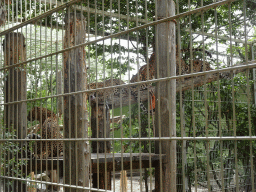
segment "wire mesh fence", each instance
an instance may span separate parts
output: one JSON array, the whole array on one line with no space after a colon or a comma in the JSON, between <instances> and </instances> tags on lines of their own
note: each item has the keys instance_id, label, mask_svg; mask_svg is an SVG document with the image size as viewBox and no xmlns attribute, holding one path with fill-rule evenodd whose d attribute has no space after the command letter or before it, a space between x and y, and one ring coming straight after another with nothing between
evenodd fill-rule
<instances>
[{"instance_id":1,"label":"wire mesh fence","mask_svg":"<svg viewBox=\"0 0 256 192\"><path fill-rule=\"evenodd\" d=\"M0 2L0 36L2 44L0 48L0 120L0 191L123 191L255 191L255 122L256 118L255 97L256 86L255 81L255 10L256 4L255 0L174 1L134 0L130 1L48 0L5 0Z\"/></svg>"}]
</instances>

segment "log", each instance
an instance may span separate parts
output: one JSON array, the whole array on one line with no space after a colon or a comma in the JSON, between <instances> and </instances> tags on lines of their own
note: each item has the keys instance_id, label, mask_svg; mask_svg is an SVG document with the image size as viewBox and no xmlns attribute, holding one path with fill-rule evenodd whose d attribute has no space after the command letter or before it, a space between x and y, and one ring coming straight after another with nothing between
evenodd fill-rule
<instances>
[{"instance_id":1,"label":"log","mask_svg":"<svg viewBox=\"0 0 256 192\"><path fill-rule=\"evenodd\" d=\"M90 160L89 153L89 143L85 141L65 141L64 144L64 183L79 186L89 187L89 164ZM88 138L87 115L87 108L86 101L88 96L84 93L67 96L64 97L64 138ZM84 47L78 47L80 48L73 49L64 53L64 93L67 93L86 90L87 84L86 64L85 61L86 56ZM65 26L64 47L65 49L79 44L84 43L86 34L86 23L85 19L82 15L68 12L65 16ZM71 189L66 186L65 191L79 192L86 191L81 189Z\"/></svg>"},{"instance_id":2,"label":"log","mask_svg":"<svg viewBox=\"0 0 256 192\"><path fill-rule=\"evenodd\" d=\"M4 101L7 105L4 105L4 122L6 130L3 132L14 132L18 139L24 139L26 136L26 129L27 119L26 115L27 111L27 106L26 102L17 103L13 104L8 104L9 102L25 100L27 99L26 94L26 71L24 66L17 68L13 67L9 68L5 71L4 92ZM22 62L26 60L25 38L22 33L14 33L14 32L6 35L3 42L4 58L4 66L11 66L19 62ZM12 181L13 185L12 190L15 191L26 191L26 185L18 181ZM10 154L10 155L8 160L14 157L17 158L16 152L15 154ZM21 146L23 146L23 142L17 143ZM18 175L14 174L13 177L18 177ZM20 171L24 174L23 170ZM4 182L7 183L8 181Z\"/></svg>"},{"instance_id":3,"label":"log","mask_svg":"<svg viewBox=\"0 0 256 192\"><path fill-rule=\"evenodd\" d=\"M223 79L231 77L231 74L237 74L242 72L246 70L244 69L237 69L228 71L223 72L219 72L209 73L203 75L199 73L199 75L197 76L183 78L179 78L176 82L176 92L190 90L194 87L199 87L207 83L209 83L215 81L219 78L219 79ZM122 103L122 107L130 105L129 104L129 94L130 90L129 89L129 85L125 84L119 86L124 87L124 92L121 99L120 96L115 95L110 99L106 97L99 97L98 100L98 104L103 106L104 102L104 98L109 105L110 109L115 108L119 108ZM148 89L140 90L140 98L142 102L144 102L148 100L148 93L151 92L155 94L155 90L156 86L151 85L147 86L147 88ZM132 95L130 95L130 98L131 104L137 104L138 102L136 98ZM144 82L149 84L151 82ZM154 83L154 80L150 81ZM242 65L238 65L236 66L240 66Z\"/></svg>"},{"instance_id":4,"label":"log","mask_svg":"<svg viewBox=\"0 0 256 192\"><path fill-rule=\"evenodd\" d=\"M155 94L156 98L155 121L155 133L156 137L176 137L176 79L170 79L172 80L157 82L156 85L156 89ZM156 36L157 40L156 54L159 66L155 66L155 77L159 78L163 78L177 75L176 74L176 38L175 23L172 21L159 24L156 27L157 32ZM155 170L155 189L157 192L161 191L170 192L176 192L176 139L171 141L155 141L155 152L158 154L166 154L166 159L158 164ZM157 8L157 16L159 19L175 15L175 4L173 0L165 0L161 1L158 1Z\"/></svg>"}]
</instances>

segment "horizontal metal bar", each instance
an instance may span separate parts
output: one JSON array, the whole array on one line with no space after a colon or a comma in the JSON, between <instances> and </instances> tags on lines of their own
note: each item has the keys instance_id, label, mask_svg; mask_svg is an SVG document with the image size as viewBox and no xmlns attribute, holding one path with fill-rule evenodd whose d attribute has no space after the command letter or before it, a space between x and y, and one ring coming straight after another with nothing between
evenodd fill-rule
<instances>
[{"instance_id":1,"label":"horizontal metal bar","mask_svg":"<svg viewBox=\"0 0 256 192\"><path fill-rule=\"evenodd\" d=\"M51 182L41 181L28 179L24 179L15 177L4 176L0 175L0 178L6 179L10 179L14 180L23 181L36 183L43 184L52 185L56 186L65 187L77 189L83 189L92 191L107 192L111 192L113 191L100 189L88 187L84 187L75 185L63 184Z\"/></svg>"},{"instance_id":2,"label":"horizontal metal bar","mask_svg":"<svg viewBox=\"0 0 256 192\"><path fill-rule=\"evenodd\" d=\"M24 26L32 23L37 21L38 20L46 17L47 16L51 15L53 13L70 6L82 0L72 0L69 2L65 3L62 5L58 7L52 9L40 15L28 20L23 22L20 24L6 30L2 32L0 32L0 37L11 32Z\"/></svg>"},{"instance_id":3,"label":"horizontal metal bar","mask_svg":"<svg viewBox=\"0 0 256 192\"><path fill-rule=\"evenodd\" d=\"M85 7L81 8L81 6L79 6L75 5L74 7L73 5L73 9L75 9L79 11L88 12L93 14L97 14L101 15L114 17L135 22L137 22L137 21L141 23L148 23L149 21L145 19L135 18L137 17L132 17L125 15L115 13L111 13L106 11L101 11L103 10L96 9ZM46 0L46 3L49 4L51 3L52 5L56 5L56 3L55 2L51 2L51 0ZM62 3L61 2L57 2L57 7L58 5L59 7ZM41 2L41 0L36 0L39 2Z\"/></svg>"},{"instance_id":4,"label":"horizontal metal bar","mask_svg":"<svg viewBox=\"0 0 256 192\"><path fill-rule=\"evenodd\" d=\"M214 137L147 137L127 138L74 138L50 139L0 139L0 142L10 142L29 141L166 141L179 140L183 141L188 140L196 141L198 140L203 141L217 140L221 141L230 140L246 140L250 141L252 140L256 140L256 136L229 136L221 137L218 136Z\"/></svg>"},{"instance_id":5,"label":"horizontal metal bar","mask_svg":"<svg viewBox=\"0 0 256 192\"><path fill-rule=\"evenodd\" d=\"M136 86L147 83L153 83L167 81L173 79L180 79L198 76L210 75L211 74L220 73L234 70L243 69L256 68L256 61L254 60L249 62L248 63L248 64L243 63L243 65L238 65L226 68L219 69L201 72L194 73L181 75L168 77L143 81L133 83L118 85L101 88L86 90L68 93L60 94L32 99L23 100L5 103L0 105L7 105L14 104L31 101L38 101L38 100L54 98L58 97L74 95L84 93L90 93L94 92L103 91L115 88L127 88L132 86Z\"/></svg>"},{"instance_id":6,"label":"horizontal metal bar","mask_svg":"<svg viewBox=\"0 0 256 192\"><path fill-rule=\"evenodd\" d=\"M217 39L225 40L229 41L231 40L232 42L243 43L244 45L245 41L238 39L231 38L229 37L221 36L217 35ZM192 29L191 33L194 34L195 34L211 37L216 38L216 35L213 33L208 33L197 31L193 31ZM190 32L190 30L188 29L184 30L187 32ZM251 44L253 42L248 42L247 40L247 44Z\"/></svg>"},{"instance_id":7,"label":"horizontal metal bar","mask_svg":"<svg viewBox=\"0 0 256 192\"><path fill-rule=\"evenodd\" d=\"M29 61L22 62L1 68L0 67L0 71L11 68L17 67L21 65L23 65L30 62L45 58L53 56L74 49L92 44L102 41L112 38L115 38L119 36L133 32L137 30L142 29L155 25L162 23L171 21L179 18L182 17L190 15L210 9L214 7L217 7L234 1L236 0L225 0L227 1L222 1L215 3L211 4L207 6L190 11L186 12L173 16L167 17L163 19L155 21L136 27L129 29L125 31L120 32L107 36L88 42L84 43L65 49L46 55L32 59L28 60ZM1 32L0 34L1 36Z\"/></svg>"}]
</instances>

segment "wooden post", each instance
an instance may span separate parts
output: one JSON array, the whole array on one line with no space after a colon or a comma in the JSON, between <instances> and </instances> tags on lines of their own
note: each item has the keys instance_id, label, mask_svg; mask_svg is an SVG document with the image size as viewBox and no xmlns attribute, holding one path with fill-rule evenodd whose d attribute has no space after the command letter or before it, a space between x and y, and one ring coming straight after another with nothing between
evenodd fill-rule
<instances>
[{"instance_id":1,"label":"wooden post","mask_svg":"<svg viewBox=\"0 0 256 192\"><path fill-rule=\"evenodd\" d=\"M89 187L89 163L90 159L89 150L89 142L85 141L64 141L64 183L74 185ZM80 94L64 96L64 139L73 138L88 138L87 115L87 107L86 103L87 97L85 93ZM85 90L87 86L86 64L85 62L86 56L84 47L79 47L71 50L64 53L64 93L67 93ZM72 47L85 42L86 23L85 19L81 14L68 12L65 17L65 25L64 48ZM75 188L65 187L65 191L83 191Z\"/></svg>"},{"instance_id":2,"label":"wooden post","mask_svg":"<svg viewBox=\"0 0 256 192\"><path fill-rule=\"evenodd\" d=\"M6 128L6 132L14 132L18 139L24 139L26 136L26 119L27 107L26 102L19 103L13 104L7 104L10 102L18 101L22 100L26 100L26 73L25 68L22 64L22 66L9 68L5 71L4 94L4 100L7 105L4 105L4 123ZM5 36L5 40L3 41L3 45L4 55L5 61L4 62L5 66L12 66L12 65L26 60L25 37L20 33L10 33ZM12 188L13 191L26 191L26 184L22 185L22 183L14 180ZM16 153L14 154L10 154L10 158L14 157L18 158ZM13 171L11 177L18 177ZM20 146L22 146L22 142L17 143Z\"/></svg>"},{"instance_id":3,"label":"wooden post","mask_svg":"<svg viewBox=\"0 0 256 192\"><path fill-rule=\"evenodd\" d=\"M28 192L36 192L36 185L35 187L36 183L32 182L30 182L30 186L28 188ZM31 180L34 180L35 179L34 174L34 172L29 173L31 174Z\"/></svg>"},{"instance_id":4,"label":"wooden post","mask_svg":"<svg viewBox=\"0 0 256 192\"><path fill-rule=\"evenodd\" d=\"M6 21L7 14L8 4L11 4L11 0L5 0L3 1L4 0L0 1L0 26L4 25Z\"/></svg>"},{"instance_id":5,"label":"wooden post","mask_svg":"<svg viewBox=\"0 0 256 192\"><path fill-rule=\"evenodd\" d=\"M176 137L176 80L171 80L157 83L156 88L156 133L156 137ZM171 21L163 23L157 25L156 51L157 61L158 67L156 67L156 77L161 78L169 76L174 76L176 73L176 59L175 26L175 22ZM161 162L163 163L156 168L156 191L172 191L172 192L176 191L176 141L160 141L156 143L156 153L166 154L166 159ZM173 0L165 0L161 1L157 1L157 18L160 19L166 17L175 15L175 5Z\"/></svg>"},{"instance_id":6,"label":"wooden post","mask_svg":"<svg viewBox=\"0 0 256 192\"><path fill-rule=\"evenodd\" d=\"M121 172L120 179L120 192L127 192L127 171L126 170L122 170Z\"/></svg>"},{"instance_id":7,"label":"wooden post","mask_svg":"<svg viewBox=\"0 0 256 192\"><path fill-rule=\"evenodd\" d=\"M91 115L92 139L93 138L108 138L110 135L110 116L109 109L107 105L102 105L92 104ZM99 170L99 174L98 173L93 173L93 188L106 189L111 190L111 172L106 172L106 170ZM102 141L98 142L96 141L92 141L92 153L110 153L110 142L108 141Z\"/></svg>"}]
</instances>

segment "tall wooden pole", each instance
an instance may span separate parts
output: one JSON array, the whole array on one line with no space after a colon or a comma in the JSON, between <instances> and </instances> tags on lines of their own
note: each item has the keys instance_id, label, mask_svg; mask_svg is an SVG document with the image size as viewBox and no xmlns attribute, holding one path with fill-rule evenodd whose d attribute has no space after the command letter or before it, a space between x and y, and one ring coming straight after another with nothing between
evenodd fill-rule
<instances>
[{"instance_id":1,"label":"tall wooden pole","mask_svg":"<svg viewBox=\"0 0 256 192\"><path fill-rule=\"evenodd\" d=\"M89 163L90 159L89 154L89 143L85 141L64 141L64 183L73 185L89 187ZM64 97L64 139L73 138L88 138L87 115L87 107L86 103L87 97L85 93L73 95ZM87 86L86 64L85 61L86 57L84 47L78 47L80 48L73 49L64 53L64 93L67 93L85 90ZM65 25L64 48L68 48L85 42L86 23L85 19L81 14L67 13L65 17ZM85 191L73 188L65 187L65 192L70 191Z\"/></svg>"},{"instance_id":2,"label":"tall wooden pole","mask_svg":"<svg viewBox=\"0 0 256 192\"><path fill-rule=\"evenodd\" d=\"M157 83L156 88L156 137L176 137L176 80L170 80ZM176 76L176 54L175 31L175 22L170 21L164 23L158 24L156 28L157 35L156 40L156 54L157 58L156 75L157 78L161 78L169 76ZM156 170L156 191L169 191L173 192L176 191L176 141L157 141L156 144L156 153L161 153L166 155L166 157L159 166ZM157 18L161 19L166 17L175 15L175 5L173 0L164 0L156 2L157 6Z\"/></svg>"},{"instance_id":3,"label":"tall wooden pole","mask_svg":"<svg viewBox=\"0 0 256 192\"><path fill-rule=\"evenodd\" d=\"M26 72L24 66L17 67L9 68L5 71L4 94L4 98L6 105L4 107L4 123L7 130L4 132L14 132L18 139L24 139L26 136L26 119L27 107L26 102L23 102L14 104L7 104L14 101L26 100ZM5 66L11 66L16 63L25 61L26 57L25 38L22 33L10 33L5 36L5 40L3 42L3 46L5 62ZM26 191L26 185L22 185L22 183L14 180L12 188L13 191ZM14 171L9 170L8 176L14 177L18 177ZM10 158L14 157L18 158L16 153L14 154L10 154ZM16 143L21 147L23 143Z\"/></svg>"}]
</instances>

